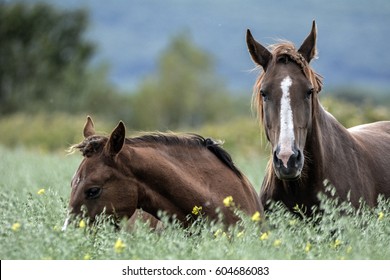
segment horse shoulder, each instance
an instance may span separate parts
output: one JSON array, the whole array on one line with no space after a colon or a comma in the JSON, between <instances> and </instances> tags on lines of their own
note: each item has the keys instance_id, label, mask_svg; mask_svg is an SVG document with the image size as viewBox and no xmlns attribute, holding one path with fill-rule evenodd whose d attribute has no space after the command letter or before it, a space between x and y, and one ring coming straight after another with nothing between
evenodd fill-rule
<instances>
[{"instance_id":1,"label":"horse shoulder","mask_svg":"<svg viewBox=\"0 0 390 280\"><path fill-rule=\"evenodd\" d=\"M375 197L380 193L385 194L388 198L390 195L390 190L388 183L390 180L390 158L389 154L390 146L390 121L382 121L378 122L356 126L349 129L349 131L358 144L361 152L359 158L362 162L364 172L370 173L365 177L367 180L365 185L366 189L371 183L373 185L371 189L376 192Z\"/></svg>"}]
</instances>

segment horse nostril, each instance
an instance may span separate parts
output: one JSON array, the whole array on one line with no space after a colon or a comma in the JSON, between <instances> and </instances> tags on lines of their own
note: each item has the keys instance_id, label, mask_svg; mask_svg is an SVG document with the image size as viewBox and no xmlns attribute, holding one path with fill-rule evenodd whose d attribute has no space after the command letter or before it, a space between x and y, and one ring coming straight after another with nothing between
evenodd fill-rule
<instances>
[{"instance_id":1,"label":"horse nostril","mask_svg":"<svg viewBox=\"0 0 390 280\"><path fill-rule=\"evenodd\" d=\"M297 162L300 162L302 157L302 154L299 149L297 152L297 158L296 156Z\"/></svg>"},{"instance_id":2,"label":"horse nostril","mask_svg":"<svg viewBox=\"0 0 390 280\"><path fill-rule=\"evenodd\" d=\"M277 152L276 150L273 154L273 160L275 165L279 167L280 165L280 161L282 161L278 158L277 153Z\"/></svg>"},{"instance_id":3,"label":"horse nostril","mask_svg":"<svg viewBox=\"0 0 390 280\"><path fill-rule=\"evenodd\" d=\"M300 150L298 150L296 154L295 167L298 168L302 162L302 154Z\"/></svg>"}]
</instances>

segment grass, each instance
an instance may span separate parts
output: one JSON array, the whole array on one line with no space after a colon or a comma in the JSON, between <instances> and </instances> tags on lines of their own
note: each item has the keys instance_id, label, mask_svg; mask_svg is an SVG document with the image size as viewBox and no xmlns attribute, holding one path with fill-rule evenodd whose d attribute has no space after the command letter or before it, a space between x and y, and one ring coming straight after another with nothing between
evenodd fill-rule
<instances>
[{"instance_id":1,"label":"grass","mask_svg":"<svg viewBox=\"0 0 390 280\"><path fill-rule=\"evenodd\" d=\"M63 153L46 153L21 149L8 149L0 146L1 159L0 164L0 218L0 259L7 259L390 259L390 201L380 201L378 207L371 209L363 207L355 211L347 202L337 206L334 200L322 198L321 211L313 220L300 219L288 212L280 205L274 205L273 211L267 215L267 226L261 226L247 217L238 226L227 229L218 224L207 224L200 218L189 229L183 229L177 224L169 224L164 231L158 234L150 231L148 227L140 223L135 231L116 230L111 226L109 218L100 217L100 222L93 227L86 227L78 221L64 232L60 231L66 215L66 210L70 192L70 180L81 159L80 155L67 156ZM238 158L236 163L248 176L257 187L260 183L264 164L259 158Z\"/></svg>"}]
</instances>

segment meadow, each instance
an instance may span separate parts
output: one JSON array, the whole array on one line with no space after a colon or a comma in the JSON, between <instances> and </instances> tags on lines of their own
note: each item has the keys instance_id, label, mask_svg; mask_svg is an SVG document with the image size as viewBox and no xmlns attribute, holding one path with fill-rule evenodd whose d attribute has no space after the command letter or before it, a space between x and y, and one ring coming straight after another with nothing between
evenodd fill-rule
<instances>
[{"instance_id":1,"label":"meadow","mask_svg":"<svg viewBox=\"0 0 390 280\"><path fill-rule=\"evenodd\" d=\"M217 223L208 224L200 217L191 227L184 229L177 223L166 224L166 228L160 233L153 232L145 225L139 222L135 231L117 230L112 226L110 218L101 216L98 223L91 227L85 225L85 220L79 219L65 231L60 231L66 215L70 189L70 180L82 158L80 154L68 155L64 152L46 152L21 148L6 148L0 145L0 197L1 216L0 223L0 259L77 259L212 259L390 259L390 202L381 200L376 208L370 209L363 205L358 209L353 209L348 202L337 205L336 200L321 197L321 209L313 219L299 218L303 210L298 208L296 214L289 213L280 205L274 205L272 212L268 213L265 224L244 216L242 222L228 229ZM266 159L261 156L244 157L234 154L237 166L245 173L256 187L260 186ZM162 214L162 220L167 218Z\"/></svg>"}]
</instances>

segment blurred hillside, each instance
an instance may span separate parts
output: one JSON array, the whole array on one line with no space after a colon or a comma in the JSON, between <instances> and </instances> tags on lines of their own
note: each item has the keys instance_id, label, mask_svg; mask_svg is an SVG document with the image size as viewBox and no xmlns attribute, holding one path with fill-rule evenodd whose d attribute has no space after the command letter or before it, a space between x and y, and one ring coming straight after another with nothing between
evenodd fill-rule
<instances>
[{"instance_id":1,"label":"blurred hillside","mask_svg":"<svg viewBox=\"0 0 390 280\"><path fill-rule=\"evenodd\" d=\"M256 74L250 71L254 66L248 55L245 40L246 29L250 28L255 38L265 44L272 44L278 39L287 39L297 44L301 43L310 30L312 19L316 20L318 27L318 39L319 59L313 63L315 69L325 77L325 90L332 91L336 87L353 85L357 88L375 90L375 94L383 95L384 91L389 95L390 81L390 54L387 49L390 43L390 0L366 0L348 1L330 0L326 1L316 0L281 0L277 1L257 0L232 1L220 0L209 1L205 0L191 1L169 0L123 0L115 1L73 0L44 0L56 7L67 9L82 8L90 13L90 24L86 35L99 46L93 60L95 63L106 62L110 64L109 80L122 90L135 90L146 76L157 68L157 60L172 38L184 30L192 37L195 44L212 55L215 59L217 73L224 79L228 88L236 92L249 92ZM24 2L33 3L39 0L29 0Z\"/></svg>"}]
</instances>

